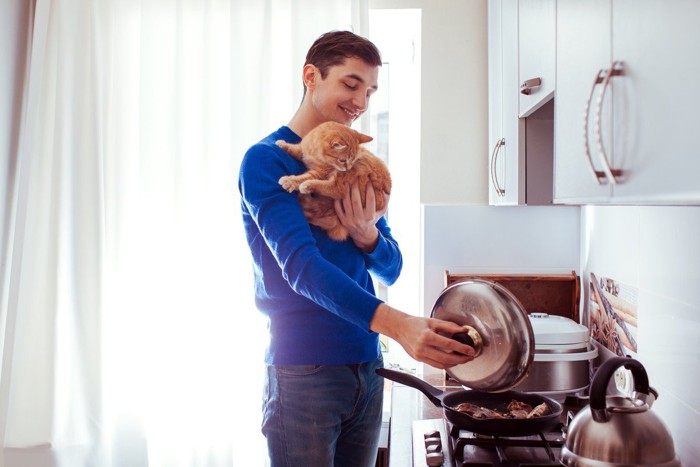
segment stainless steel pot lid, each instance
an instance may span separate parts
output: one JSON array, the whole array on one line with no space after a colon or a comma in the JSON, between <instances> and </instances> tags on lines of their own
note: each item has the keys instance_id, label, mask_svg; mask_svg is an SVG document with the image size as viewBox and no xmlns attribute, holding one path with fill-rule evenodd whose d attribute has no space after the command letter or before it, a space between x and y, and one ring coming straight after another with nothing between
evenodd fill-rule
<instances>
[{"instance_id":1,"label":"stainless steel pot lid","mask_svg":"<svg viewBox=\"0 0 700 467\"><path fill-rule=\"evenodd\" d=\"M475 389L493 392L501 392L513 388L525 378L533 361L535 340L533 330L528 315L521 304L505 287L490 281L479 279L473 279L455 283L442 291L432 310L432 317L457 323L461 325L473 327L481 337L483 346L479 355L472 361L446 369L447 374L465 386Z\"/></svg>"}]
</instances>

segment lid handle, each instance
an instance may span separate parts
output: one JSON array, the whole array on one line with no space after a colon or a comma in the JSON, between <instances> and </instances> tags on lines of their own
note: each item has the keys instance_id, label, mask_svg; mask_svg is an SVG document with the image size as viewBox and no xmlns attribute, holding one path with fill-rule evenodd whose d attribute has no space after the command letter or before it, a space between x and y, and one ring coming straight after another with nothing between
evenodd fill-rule
<instances>
[{"instance_id":1,"label":"lid handle","mask_svg":"<svg viewBox=\"0 0 700 467\"><path fill-rule=\"evenodd\" d=\"M468 325L464 325L465 331L460 333L457 333L451 336L451 338L463 344L467 345L475 349L474 357L479 356L483 348L483 341L480 335L476 329Z\"/></svg>"}]
</instances>

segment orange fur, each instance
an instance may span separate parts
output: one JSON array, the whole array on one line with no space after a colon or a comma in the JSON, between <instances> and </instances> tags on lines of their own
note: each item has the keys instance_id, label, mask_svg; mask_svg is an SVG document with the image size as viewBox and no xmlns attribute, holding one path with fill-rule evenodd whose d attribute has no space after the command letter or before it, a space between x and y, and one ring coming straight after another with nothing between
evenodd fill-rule
<instances>
[{"instance_id":1,"label":"orange fur","mask_svg":"<svg viewBox=\"0 0 700 467\"><path fill-rule=\"evenodd\" d=\"M318 226L327 232L330 238L340 241L347 239L348 231L340 222L334 209L334 200L341 199L347 191L347 186L357 181L364 204L367 182L371 183L374 188L377 210L385 209L386 201L382 192L391 193L391 177L384 162L359 144L371 141L371 137L336 122L326 122L311 130L299 144L292 144L277 140L276 144L306 165L307 171L300 175L281 176L279 184L290 193L296 190L300 191L299 200L308 222Z\"/></svg>"}]
</instances>

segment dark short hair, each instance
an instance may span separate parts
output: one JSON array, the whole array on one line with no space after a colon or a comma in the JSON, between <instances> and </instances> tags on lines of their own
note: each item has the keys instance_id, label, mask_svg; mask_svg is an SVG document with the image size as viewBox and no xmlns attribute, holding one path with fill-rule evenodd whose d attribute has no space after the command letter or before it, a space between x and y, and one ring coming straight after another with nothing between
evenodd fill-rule
<instances>
[{"instance_id":1,"label":"dark short hair","mask_svg":"<svg viewBox=\"0 0 700 467\"><path fill-rule=\"evenodd\" d=\"M330 67L340 65L345 62L345 58L356 57L373 66L379 67L382 63L379 51L375 45L369 40L350 31L332 31L323 34L317 38L310 48L306 56L306 60L304 65L312 64L320 70L321 76L324 80Z\"/></svg>"}]
</instances>

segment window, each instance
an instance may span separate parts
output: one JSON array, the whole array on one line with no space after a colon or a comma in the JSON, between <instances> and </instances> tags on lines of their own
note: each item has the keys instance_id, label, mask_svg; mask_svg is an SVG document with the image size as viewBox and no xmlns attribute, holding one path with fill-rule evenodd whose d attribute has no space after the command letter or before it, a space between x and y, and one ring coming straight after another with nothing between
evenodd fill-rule
<instances>
[{"instance_id":1,"label":"window","mask_svg":"<svg viewBox=\"0 0 700 467\"><path fill-rule=\"evenodd\" d=\"M421 9L374 9L370 8L369 20L370 30L369 37L379 48L384 63L380 71L379 88L370 105L370 125L369 134L375 138L367 147L387 162L392 176L392 193L388 215L393 233L401 247L404 258L404 267L400 279L391 287L378 286L378 295L392 306L410 314L420 314L420 176L420 77ZM385 364L412 370L416 364L396 342L381 339L385 350ZM398 23L402 28L395 28Z\"/></svg>"}]
</instances>

